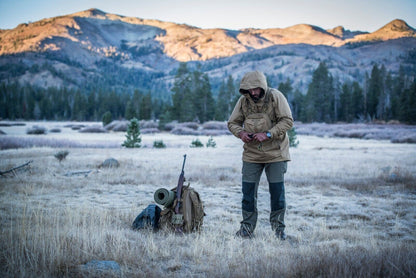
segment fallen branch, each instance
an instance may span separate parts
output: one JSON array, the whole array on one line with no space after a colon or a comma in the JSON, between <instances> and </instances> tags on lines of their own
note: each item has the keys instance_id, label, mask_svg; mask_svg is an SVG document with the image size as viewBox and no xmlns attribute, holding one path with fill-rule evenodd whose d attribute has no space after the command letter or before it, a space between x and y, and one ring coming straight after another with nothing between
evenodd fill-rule
<instances>
[{"instance_id":1,"label":"fallen branch","mask_svg":"<svg viewBox=\"0 0 416 278\"><path fill-rule=\"evenodd\" d=\"M69 177L71 176L78 175L84 175L86 177L94 170L85 170L83 171L78 171L68 172L63 175Z\"/></svg>"},{"instance_id":2,"label":"fallen branch","mask_svg":"<svg viewBox=\"0 0 416 278\"><path fill-rule=\"evenodd\" d=\"M30 165L33 161L34 160L31 160L21 165L17 166L5 171L0 171L0 175L5 175L3 174L11 173L11 171L14 175L15 173L15 171L26 167L29 167Z\"/></svg>"}]
</instances>

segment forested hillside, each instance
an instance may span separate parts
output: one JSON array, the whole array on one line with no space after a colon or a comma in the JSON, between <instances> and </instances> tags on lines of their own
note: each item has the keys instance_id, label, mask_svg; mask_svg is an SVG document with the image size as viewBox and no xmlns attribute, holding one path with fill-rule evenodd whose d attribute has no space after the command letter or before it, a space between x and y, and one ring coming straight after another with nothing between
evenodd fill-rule
<instances>
[{"instance_id":1,"label":"forested hillside","mask_svg":"<svg viewBox=\"0 0 416 278\"><path fill-rule=\"evenodd\" d=\"M81 90L54 87L46 89L32 86L23 86L16 84L2 84L0 88L1 97L0 102L0 117L4 119L32 119L94 121L101 120L105 113L110 113L112 119L130 119L134 117L141 119L158 119L164 122L175 120L182 122L191 121L205 122L212 120L222 121L227 120L239 96L238 89L238 80L234 80L230 74L227 79L222 80L217 97L213 96L212 89L208 75L197 70L193 71L189 70L186 63L182 63L176 74L172 90L172 101L166 101L152 96L152 92L135 90L133 94L96 89L84 94ZM306 122L324 122L331 123L340 121L347 122L384 121L397 120L405 123L416 124L416 80L414 76L406 75L402 67L398 76L394 76L385 69L384 65L374 65L371 72L366 75L365 86L361 86L357 81L340 83L335 81L324 62L314 71L306 95L292 85L292 80L288 79L284 82L277 84L268 78L269 85L277 88L284 93L288 100L295 120Z\"/></svg>"}]
</instances>

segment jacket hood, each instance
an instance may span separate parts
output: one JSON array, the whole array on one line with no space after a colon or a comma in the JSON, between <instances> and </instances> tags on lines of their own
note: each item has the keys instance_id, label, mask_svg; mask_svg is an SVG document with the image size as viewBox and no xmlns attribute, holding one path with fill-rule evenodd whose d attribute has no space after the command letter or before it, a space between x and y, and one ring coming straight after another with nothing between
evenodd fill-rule
<instances>
[{"instance_id":1,"label":"jacket hood","mask_svg":"<svg viewBox=\"0 0 416 278\"><path fill-rule=\"evenodd\" d=\"M239 92L243 95L248 94L248 90L250 89L259 88L263 89L263 92L266 92L268 87L267 85L267 81L265 76L262 72L258 71L252 71L254 72L249 72L245 74L240 83L240 87Z\"/></svg>"}]
</instances>

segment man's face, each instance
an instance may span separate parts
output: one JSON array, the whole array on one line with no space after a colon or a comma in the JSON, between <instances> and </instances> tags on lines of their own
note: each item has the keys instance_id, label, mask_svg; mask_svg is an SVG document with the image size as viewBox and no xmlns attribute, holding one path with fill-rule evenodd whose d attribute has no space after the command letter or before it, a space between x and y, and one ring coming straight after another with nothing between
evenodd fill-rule
<instances>
[{"instance_id":1,"label":"man's face","mask_svg":"<svg viewBox=\"0 0 416 278\"><path fill-rule=\"evenodd\" d=\"M258 101L260 99L261 93L261 88L255 88L247 90L249 91L250 95L254 101Z\"/></svg>"}]
</instances>

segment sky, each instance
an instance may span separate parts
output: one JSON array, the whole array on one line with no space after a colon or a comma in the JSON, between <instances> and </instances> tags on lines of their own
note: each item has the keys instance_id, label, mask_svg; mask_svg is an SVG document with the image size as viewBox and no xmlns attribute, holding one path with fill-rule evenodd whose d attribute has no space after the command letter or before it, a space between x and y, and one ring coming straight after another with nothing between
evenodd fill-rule
<instances>
[{"instance_id":1,"label":"sky","mask_svg":"<svg viewBox=\"0 0 416 278\"><path fill-rule=\"evenodd\" d=\"M401 19L405 21L412 27L416 29L416 0L100 0L99 0L0 0L0 29L11 29L22 23L34 22L46 18L69 14L93 8L99 9L105 12L134 17L181 23L206 29L213 28L219 28L235 30L246 28L284 28L299 24L310 24L326 29L342 26L348 30L373 32L395 19Z\"/></svg>"}]
</instances>

